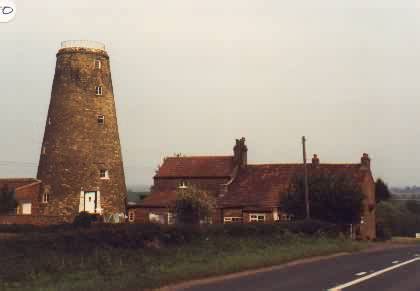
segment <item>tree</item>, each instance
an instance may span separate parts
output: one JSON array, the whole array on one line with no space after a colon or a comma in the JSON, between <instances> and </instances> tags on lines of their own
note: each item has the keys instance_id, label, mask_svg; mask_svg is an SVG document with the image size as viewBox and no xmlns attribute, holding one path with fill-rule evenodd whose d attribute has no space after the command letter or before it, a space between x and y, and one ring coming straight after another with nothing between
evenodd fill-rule
<instances>
[{"instance_id":1,"label":"tree","mask_svg":"<svg viewBox=\"0 0 420 291\"><path fill-rule=\"evenodd\" d=\"M405 202L405 206L407 210L414 214L420 215L420 203L419 203L415 200L408 200Z\"/></svg>"},{"instance_id":2,"label":"tree","mask_svg":"<svg viewBox=\"0 0 420 291\"><path fill-rule=\"evenodd\" d=\"M14 190L9 189L7 185L4 185L0 191L0 214L8 214L12 212L16 209L17 205L17 200L16 202Z\"/></svg>"},{"instance_id":3,"label":"tree","mask_svg":"<svg viewBox=\"0 0 420 291\"><path fill-rule=\"evenodd\" d=\"M378 203L381 201L385 201L391 198L391 193L386 183L380 178L378 178L375 183L375 190L376 202Z\"/></svg>"},{"instance_id":4,"label":"tree","mask_svg":"<svg viewBox=\"0 0 420 291\"><path fill-rule=\"evenodd\" d=\"M190 186L186 188L180 188L177 190L176 207L175 211L176 213L176 218L177 222L185 224L197 224L202 221L206 221L210 217L215 206L215 198L211 194L204 190L201 190L192 186Z\"/></svg>"},{"instance_id":5,"label":"tree","mask_svg":"<svg viewBox=\"0 0 420 291\"><path fill-rule=\"evenodd\" d=\"M311 218L322 220L338 224L345 224L360 223L364 196L360 188L349 176L342 174L332 174L324 172L317 172L308 176L309 194ZM305 204L304 179L303 175L296 175L292 180L288 193L282 201L282 210L298 219L303 219L306 217Z\"/></svg>"}]
</instances>

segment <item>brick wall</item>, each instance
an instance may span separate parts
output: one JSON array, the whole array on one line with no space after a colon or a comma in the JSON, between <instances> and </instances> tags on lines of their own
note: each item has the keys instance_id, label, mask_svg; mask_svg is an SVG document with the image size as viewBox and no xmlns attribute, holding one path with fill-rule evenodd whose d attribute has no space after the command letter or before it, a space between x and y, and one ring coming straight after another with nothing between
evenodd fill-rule
<instances>
[{"instance_id":1,"label":"brick wall","mask_svg":"<svg viewBox=\"0 0 420 291\"><path fill-rule=\"evenodd\" d=\"M364 194L366 198L363 202L363 211L364 223L360 225L360 233L362 239L376 239L376 213L375 190L375 184L373 179L371 175L366 175L361 187Z\"/></svg>"},{"instance_id":2,"label":"brick wall","mask_svg":"<svg viewBox=\"0 0 420 291\"><path fill-rule=\"evenodd\" d=\"M49 190L49 202L43 209L43 215L56 215L65 216L69 222L78 214L81 191L100 191L100 203L104 214L119 213L125 213L126 195L126 189L114 99L109 58L105 51L87 49L83 48L64 48L58 52L52 91L39 164L37 178L43 182L45 189ZM100 179L100 170L109 170L109 179ZM102 95L96 95L95 86L102 86ZM106 118L103 124L98 123L98 115L102 115ZM95 68L95 60L101 61L101 68Z\"/></svg>"},{"instance_id":3,"label":"brick wall","mask_svg":"<svg viewBox=\"0 0 420 291\"><path fill-rule=\"evenodd\" d=\"M129 212L134 212L135 219L134 219L133 223L150 223L149 218L149 214L151 213L158 214L162 214L166 216L168 212L172 212L167 208L147 208L139 207L137 208L129 208L128 211L129 215L131 213ZM167 220L166 218L166 222L167 224Z\"/></svg>"}]
</instances>

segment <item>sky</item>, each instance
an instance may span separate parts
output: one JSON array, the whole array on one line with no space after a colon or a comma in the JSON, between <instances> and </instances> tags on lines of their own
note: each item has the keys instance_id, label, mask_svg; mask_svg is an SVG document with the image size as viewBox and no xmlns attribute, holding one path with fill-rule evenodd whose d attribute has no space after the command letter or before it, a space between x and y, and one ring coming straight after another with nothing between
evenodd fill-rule
<instances>
[{"instance_id":1,"label":"sky","mask_svg":"<svg viewBox=\"0 0 420 291\"><path fill-rule=\"evenodd\" d=\"M363 152L370 154L374 178L381 177L392 186L420 185L420 60L420 1L360 0L345 1L329 0L175 0L131 0L119 1L97 0L16 0L17 16L11 23L0 23L0 177L35 177L50 96L55 64L55 56L62 40L85 39L103 42L110 56L113 83L127 184L152 184L153 173L164 157L179 153L187 155L230 155L236 138L245 137L248 148L248 162L253 163L281 163L302 161L301 136L307 136L307 154L317 153L321 162L340 163L358 163Z\"/></svg>"}]
</instances>

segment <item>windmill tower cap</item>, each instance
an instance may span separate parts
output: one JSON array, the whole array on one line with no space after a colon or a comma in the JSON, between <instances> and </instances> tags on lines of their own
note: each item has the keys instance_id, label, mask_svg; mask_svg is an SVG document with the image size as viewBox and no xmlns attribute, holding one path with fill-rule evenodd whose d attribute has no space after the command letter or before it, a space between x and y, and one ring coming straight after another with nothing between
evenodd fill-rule
<instances>
[{"instance_id":1,"label":"windmill tower cap","mask_svg":"<svg viewBox=\"0 0 420 291\"><path fill-rule=\"evenodd\" d=\"M69 40L61 42L61 48L86 48L90 49L101 50L105 51L105 46L103 43L95 41L87 40Z\"/></svg>"}]
</instances>

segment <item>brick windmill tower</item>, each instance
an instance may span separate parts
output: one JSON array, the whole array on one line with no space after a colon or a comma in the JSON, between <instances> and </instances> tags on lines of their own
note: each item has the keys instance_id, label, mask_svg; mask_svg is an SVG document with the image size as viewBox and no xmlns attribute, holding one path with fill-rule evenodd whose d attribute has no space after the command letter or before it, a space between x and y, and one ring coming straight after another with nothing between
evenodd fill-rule
<instances>
[{"instance_id":1,"label":"brick windmill tower","mask_svg":"<svg viewBox=\"0 0 420 291\"><path fill-rule=\"evenodd\" d=\"M127 196L112 84L109 57L103 44L89 41L64 41L57 55L56 66L49 108L38 169L37 178L43 182L43 187L41 211L44 215L54 215L61 216L70 222L80 211L103 214L107 218L110 214L125 213Z\"/></svg>"}]
</instances>

